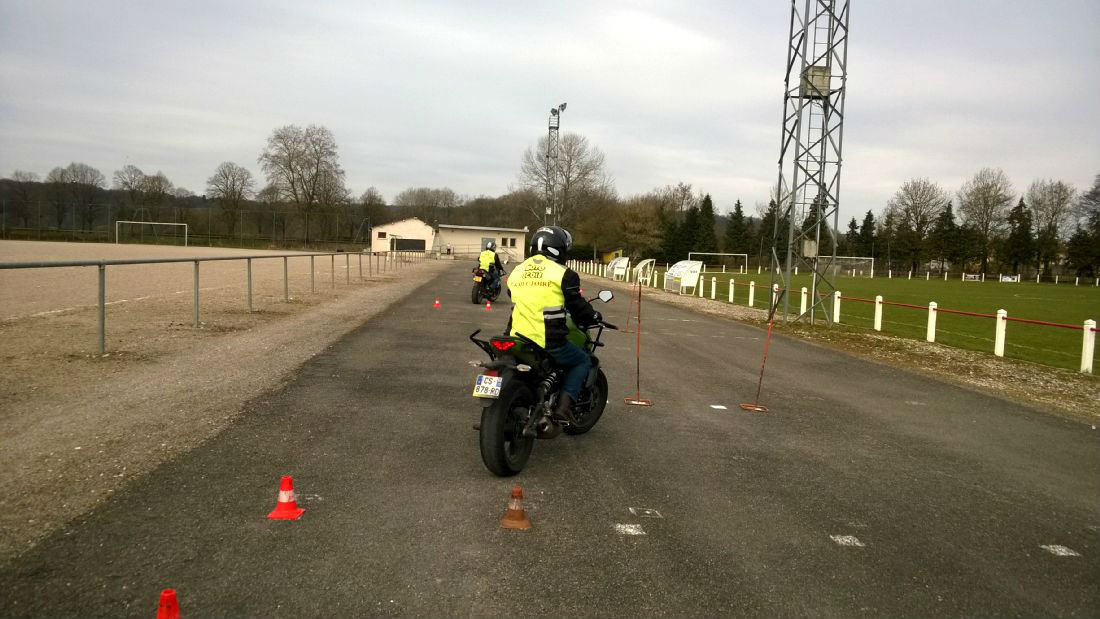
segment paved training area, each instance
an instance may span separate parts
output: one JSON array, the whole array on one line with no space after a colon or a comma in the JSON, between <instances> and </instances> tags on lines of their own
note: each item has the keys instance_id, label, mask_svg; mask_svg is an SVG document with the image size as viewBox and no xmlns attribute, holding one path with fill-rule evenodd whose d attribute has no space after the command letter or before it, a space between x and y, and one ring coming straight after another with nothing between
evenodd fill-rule
<instances>
[{"instance_id":1,"label":"paved training area","mask_svg":"<svg viewBox=\"0 0 1100 619\"><path fill-rule=\"evenodd\" d=\"M773 339L763 397L769 414L744 413L737 406L755 393L763 331L650 302L644 308L642 389L653 408L626 407L621 397L634 394L634 334L609 332L601 356L612 389L608 409L591 434L538 442L526 470L514 479L495 478L482 465L474 430L480 408L469 395L482 353L465 339L474 329L501 330L510 306L504 299L490 310L469 303L469 264L459 263L304 365L296 381L251 403L251 410L221 434L151 473L0 570L0 616L151 616L162 588L178 589L182 616L1095 616L1100 606L1100 449L1097 430L993 398L786 338ZM304 514L299 522L268 521L282 474L292 474ZM513 482L523 485L531 531L506 531L498 528ZM628 299L598 309L624 327ZM586 293L594 296L600 281L585 277Z\"/></svg>"}]
</instances>

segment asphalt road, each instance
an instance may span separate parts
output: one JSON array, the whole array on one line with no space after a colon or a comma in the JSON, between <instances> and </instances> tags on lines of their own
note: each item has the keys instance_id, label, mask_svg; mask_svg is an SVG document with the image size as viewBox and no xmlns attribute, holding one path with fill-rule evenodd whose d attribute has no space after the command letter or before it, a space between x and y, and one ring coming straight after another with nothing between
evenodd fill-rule
<instances>
[{"instance_id":1,"label":"asphalt road","mask_svg":"<svg viewBox=\"0 0 1100 619\"><path fill-rule=\"evenodd\" d=\"M1097 616L1100 606L1100 431L923 377L786 338L774 338L763 397L770 413L745 413L736 404L752 398L763 344L761 330L654 303L646 304L642 395L654 399L653 408L626 407L621 397L634 392L633 334L609 333L602 356L613 395L601 423L588 435L538 442L527 469L514 479L496 479L481 465L477 439L478 404L469 395L481 353L465 339L474 328L500 329L508 315L505 301L489 311L469 303L468 265L456 265L306 364L290 385L257 399L234 426L131 486L0 570L0 616L152 616L162 587L178 589L183 616L288 616ZM305 514L299 522L268 522L281 474L292 474ZM524 486L531 531L501 531L499 521L515 482ZM627 299L602 307L609 320L624 322ZM1057 556L1042 546L1064 546L1078 556ZM633 514L631 508L657 510L660 518Z\"/></svg>"}]
</instances>

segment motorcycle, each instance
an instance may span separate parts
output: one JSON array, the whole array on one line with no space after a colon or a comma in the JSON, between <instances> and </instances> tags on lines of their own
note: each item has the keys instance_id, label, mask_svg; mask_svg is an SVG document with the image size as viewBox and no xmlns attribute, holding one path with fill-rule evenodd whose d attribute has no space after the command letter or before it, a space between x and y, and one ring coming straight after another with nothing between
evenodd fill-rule
<instances>
[{"instance_id":1,"label":"motorcycle","mask_svg":"<svg viewBox=\"0 0 1100 619\"><path fill-rule=\"evenodd\" d=\"M471 302L476 305L480 303L483 299L495 302L500 295L503 277L503 273L499 273L491 288L490 285L490 280L488 271L477 266L473 270L473 284L471 294ZM508 261L506 258L502 264L507 265Z\"/></svg>"},{"instance_id":2,"label":"motorcycle","mask_svg":"<svg viewBox=\"0 0 1100 619\"><path fill-rule=\"evenodd\" d=\"M608 398L608 382L594 351L603 344L600 340L605 328L618 329L607 321L582 329L569 320L570 331L568 339L579 346L589 355L592 366L572 410L573 422L556 419L552 414L557 404L565 374L542 347L525 336L494 336L487 340L477 339L480 330L473 332L468 338L489 356L489 361L477 365L485 369L475 380L473 397L489 400L482 410L480 427L480 450L484 464L492 473L503 477L515 475L523 469L531 454L536 437L559 432L554 426L558 426L568 435L579 435L590 431L602 416ZM615 298L611 290L600 291L597 298L606 303Z\"/></svg>"}]
</instances>

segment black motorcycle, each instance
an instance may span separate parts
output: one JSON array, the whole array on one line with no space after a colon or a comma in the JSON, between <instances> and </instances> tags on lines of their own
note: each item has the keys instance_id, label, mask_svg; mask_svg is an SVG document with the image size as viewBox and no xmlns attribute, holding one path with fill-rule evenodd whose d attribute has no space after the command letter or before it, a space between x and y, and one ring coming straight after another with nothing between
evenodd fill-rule
<instances>
[{"instance_id":1,"label":"black motorcycle","mask_svg":"<svg viewBox=\"0 0 1100 619\"><path fill-rule=\"evenodd\" d=\"M472 396L489 400L482 410L480 428L480 448L483 461L488 469L498 476L511 476L520 472L530 456L536 437L554 435L561 431L571 435L584 434L593 428L605 410L608 394L607 380L594 350L603 345L600 341L604 328L618 329L607 321L584 329L577 328L570 319L569 340L580 346L590 357L592 366L572 411L572 421L558 420L551 414L557 404L565 374L545 350L533 341L523 336L496 336L486 340L477 339L480 329L470 335L470 340L487 354L491 360L478 365L486 370L476 378ZM612 291L604 290L597 297L606 303L614 298Z\"/></svg>"},{"instance_id":2,"label":"black motorcycle","mask_svg":"<svg viewBox=\"0 0 1100 619\"><path fill-rule=\"evenodd\" d=\"M501 289L501 276L496 277L493 283L489 283L491 279L487 270L477 267L473 269L473 284L471 294L471 300L474 305L478 304L483 300L487 300L491 302L495 302L499 296Z\"/></svg>"}]
</instances>

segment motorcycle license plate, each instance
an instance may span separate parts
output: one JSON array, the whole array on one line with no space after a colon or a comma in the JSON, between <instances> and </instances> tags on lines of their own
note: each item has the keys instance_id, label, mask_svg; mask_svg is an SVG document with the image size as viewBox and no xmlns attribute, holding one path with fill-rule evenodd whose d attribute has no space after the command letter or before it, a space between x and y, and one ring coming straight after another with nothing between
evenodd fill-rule
<instances>
[{"instance_id":1,"label":"motorcycle license plate","mask_svg":"<svg viewBox=\"0 0 1100 619\"><path fill-rule=\"evenodd\" d=\"M472 395L481 398L495 398L499 397L502 383L502 377L497 376L479 375L476 380Z\"/></svg>"},{"instance_id":2,"label":"motorcycle license plate","mask_svg":"<svg viewBox=\"0 0 1100 619\"><path fill-rule=\"evenodd\" d=\"M474 276L473 279L474 282L478 282L482 281L482 277L478 276Z\"/></svg>"}]
</instances>

